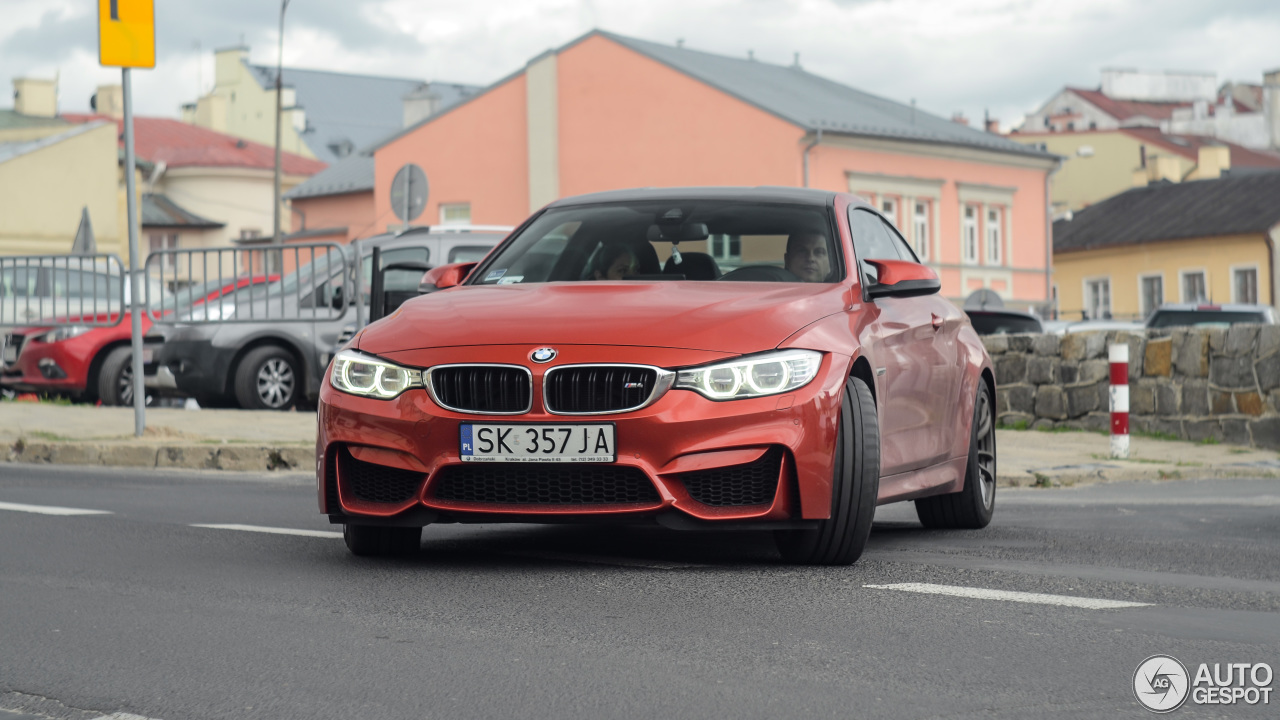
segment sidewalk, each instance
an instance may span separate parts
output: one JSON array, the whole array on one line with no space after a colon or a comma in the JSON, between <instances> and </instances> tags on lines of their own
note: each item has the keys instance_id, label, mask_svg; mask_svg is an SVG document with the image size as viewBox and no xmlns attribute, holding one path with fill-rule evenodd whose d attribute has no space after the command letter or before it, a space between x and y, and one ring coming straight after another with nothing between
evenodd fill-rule
<instances>
[{"instance_id":1,"label":"sidewalk","mask_svg":"<svg viewBox=\"0 0 1280 720\"><path fill-rule=\"evenodd\" d=\"M18 462L253 471L272 470L309 470L314 467L315 419L314 413L217 410L147 409L147 431L143 438L133 437L133 409L0 401L0 439L8 461ZM1149 480L1243 476L1280 478L1280 454L1268 450L1133 437L1130 460L1110 460L1108 436L1087 432L1053 432L1001 430L997 432L999 482L1001 486L1059 486L1122 480Z\"/></svg>"}]
</instances>

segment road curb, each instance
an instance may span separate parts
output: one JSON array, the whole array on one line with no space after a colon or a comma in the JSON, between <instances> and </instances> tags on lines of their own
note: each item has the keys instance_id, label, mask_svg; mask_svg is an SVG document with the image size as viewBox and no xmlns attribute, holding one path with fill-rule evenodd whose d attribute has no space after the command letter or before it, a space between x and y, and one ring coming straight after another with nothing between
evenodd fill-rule
<instances>
[{"instance_id":1,"label":"road curb","mask_svg":"<svg viewBox=\"0 0 1280 720\"><path fill-rule=\"evenodd\" d=\"M19 439L11 445L7 454L7 461L40 464L84 465L178 469L221 470L242 472L308 470L314 465L314 445L248 445L185 443L171 444L96 442L53 442Z\"/></svg>"},{"instance_id":2,"label":"road curb","mask_svg":"<svg viewBox=\"0 0 1280 720\"><path fill-rule=\"evenodd\" d=\"M1170 469L1162 468L1135 468L1104 464L1093 464L1077 467L1047 468L1027 471L1024 476L1001 474L997 477L997 487L1041 487L1045 488L1077 486L1104 483L1134 481L1145 481L1152 482L1187 479L1272 478L1280 478L1280 473L1275 469L1254 465L1202 466Z\"/></svg>"}]
</instances>

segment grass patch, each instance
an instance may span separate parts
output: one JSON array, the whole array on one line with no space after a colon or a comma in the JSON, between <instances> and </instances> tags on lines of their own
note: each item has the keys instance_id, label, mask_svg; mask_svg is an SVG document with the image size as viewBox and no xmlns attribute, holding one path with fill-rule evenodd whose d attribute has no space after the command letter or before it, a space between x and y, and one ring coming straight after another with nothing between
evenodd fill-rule
<instances>
[{"instance_id":1,"label":"grass patch","mask_svg":"<svg viewBox=\"0 0 1280 720\"><path fill-rule=\"evenodd\" d=\"M42 440L51 441L68 441L74 439L69 437L50 432L37 430L24 433L29 437Z\"/></svg>"},{"instance_id":2,"label":"grass patch","mask_svg":"<svg viewBox=\"0 0 1280 720\"><path fill-rule=\"evenodd\" d=\"M1206 445L1218 445L1219 441L1217 437L1213 436L1209 436L1204 438L1201 442L1201 444Z\"/></svg>"},{"instance_id":3,"label":"grass patch","mask_svg":"<svg viewBox=\"0 0 1280 720\"><path fill-rule=\"evenodd\" d=\"M1029 423L1025 420L1019 420L1011 424L1001 424L997 426L997 429L1008 430L1015 430L1024 431L1029 428Z\"/></svg>"},{"instance_id":4,"label":"grass patch","mask_svg":"<svg viewBox=\"0 0 1280 720\"><path fill-rule=\"evenodd\" d=\"M1232 448L1228 450L1228 454L1246 454L1252 451L1248 449L1242 448Z\"/></svg>"},{"instance_id":5,"label":"grass patch","mask_svg":"<svg viewBox=\"0 0 1280 720\"><path fill-rule=\"evenodd\" d=\"M1127 462L1149 464L1168 464L1169 461L1165 460L1141 458L1129 457L1131 458L1115 458L1099 453L1092 453L1091 455L1094 459L1111 461L1112 460L1118 460Z\"/></svg>"},{"instance_id":6,"label":"grass patch","mask_svg":"<svg viewBox=\"0 0 1280 720\"><path fill-rule=\"evenodd\" d=\"M1182 474L1178 471L1166 471L1162 469L1158 471L1159 478L1162 480L1176 480L1182 478Z\"/></svg>"},{"instance_id":7,"label":"grass patch","mask_svg":"<svg viewBox=\"0 0 1280 720\"><path fill-rule=\"evenodd\" d=\"M1051 478L1047 475L1038 472L1034 474L1035 481L1032 485L1032 487L1043 488L1048 488L1053 486Z\"/></svg>"},{"instance_id":8,"label":"grass patch","mask_svg":"<svg viewBox=\"0 0 1280 720\"><path fill-rule=\"evenodd\" d=\"M1180 436L1165 432L1158 431L1142 432L1136 432L1131 430L1131 435L1151 439L1170 441L1184 441Z\"/></svg>"}]
</instances>

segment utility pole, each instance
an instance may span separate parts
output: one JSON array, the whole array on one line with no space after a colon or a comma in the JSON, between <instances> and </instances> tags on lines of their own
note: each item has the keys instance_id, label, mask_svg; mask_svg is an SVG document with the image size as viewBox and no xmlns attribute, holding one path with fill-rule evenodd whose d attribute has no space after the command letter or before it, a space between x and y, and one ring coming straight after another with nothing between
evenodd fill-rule
<instances>
[{"instance_id":1,"label":"utility pole","mask_svg":"<svg viewBox=\"0 0 1280 720\"><path fill-rule=\"evenodd\" d=\"M282 64L284 19L286 10L290 0L281 0L278 45L278 58L276 84L275 145L274 180L273 227L273 243L278 244L282 243L281 226L281 146L282 124Z\"/></svg>"}]
</instances>

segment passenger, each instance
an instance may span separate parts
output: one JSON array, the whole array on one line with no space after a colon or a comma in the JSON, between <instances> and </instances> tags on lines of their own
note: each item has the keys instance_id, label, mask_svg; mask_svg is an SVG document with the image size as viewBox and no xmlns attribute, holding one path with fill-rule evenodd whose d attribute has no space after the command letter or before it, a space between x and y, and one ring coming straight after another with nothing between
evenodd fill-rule
<instances>
[{"instance_id":1,"label":"passenger","mask_svg":"<svg viewBox=\"0 0 1280 720\"><path fill-rule=\"evenodd\" d=\"M592 274L594 280L621 280L628 276L636 274L638 267L638 260L635 253L628 247L624 245L605 245L596 257L595 268Z\"/></svg>"},{"instance_id":2,"label":"passenger","mask_svg":"<svg viewBox=\"0 0 1280 720\"><path fill-rule=\"evenodd\" d=\"M823 234L812 232L792 233L788 238L784 261L784 268L806 282L826 282L831 271L827 240Z\"/></svg>"}]
</instances>

